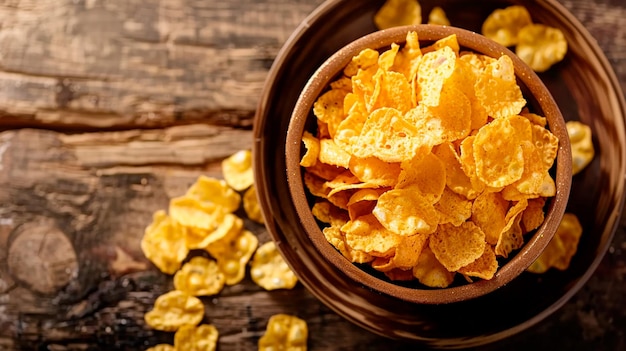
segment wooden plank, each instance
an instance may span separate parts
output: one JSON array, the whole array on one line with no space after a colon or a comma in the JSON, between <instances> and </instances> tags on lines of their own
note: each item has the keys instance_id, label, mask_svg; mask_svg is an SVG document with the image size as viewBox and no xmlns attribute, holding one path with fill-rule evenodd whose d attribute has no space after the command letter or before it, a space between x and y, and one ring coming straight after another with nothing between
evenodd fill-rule
<instances>
[{"instance_id":1,"label":"wooden plank","mask_svg":"<svg viewBox=\"0 0 626 351\"><path fill-rule=\"evenodd\" d=\"M0 53L0 123L17 127L42 125L67 128L125 128L135 126L149 127L186 123L202 119L216 124L249 126L267 72L277 51L300 22L320 1L268 1L128 0L97 1L43 0L0 3Z\"/></svg>"}]
</instances>

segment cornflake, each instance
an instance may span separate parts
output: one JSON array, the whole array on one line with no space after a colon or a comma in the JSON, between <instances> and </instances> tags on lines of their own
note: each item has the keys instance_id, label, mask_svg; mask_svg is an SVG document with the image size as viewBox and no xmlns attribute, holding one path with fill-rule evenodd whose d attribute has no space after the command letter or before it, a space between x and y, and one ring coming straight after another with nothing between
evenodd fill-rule
<instances>
[{"instance_id":1,"label":"cornflake","mask_svg":"<svg viewBox=\"0 0 626 351\"><path fill-rule=\"evenodd\" d=\"M581 122L575 121L567 121L566 125L571 145L572 155L572 171L573 175L581 172L594 158L595 152L592 140L592 135L591 128L587 125Z\"/></svg>"},{"instance_id":2,"label":"cornflake","mask_svg":"<svg viewBox=\"0 0 626 351\"><path fill-rule=\"evenodd\" d=\"M211 325L204 324L197 326L186 325L181 327L174 335L174 346L177 351L212 351L216 350L217 343L219 335L218 331L215 326Z\"/></svg>"},{"instance_id":3,"label":"cornflake","mask_svg":"<svg viewBox=\"0 0 626 351\"><path fill-rule=\"evenodd\" d=\"M175 290L162 295L157 298L151 311L147 312L144 317L146 324L155 329L165 331L175 331L185 325L195 326L201 321L204 316L204 306L201 301L197 298L180 291Z\"/></svg>"},{"instance_id":4,"label":"cornflake","mask_svg":"<svg viewBox=\"0 0 626 351\"><path fill-rule=\"evenodd\" d=\"M297 278L282 257L275 246L274 242L267 242L259 247L254 255L251 264L251 276L253 281L258 285L267 290L286 289L291 289L297 284Z\"/></svg>"},{"instance_id":5,"label":"cornflake","mask_svg":"<svg viewBox=\"0 0 626 351\"><path fill-rule=\"evenodd\" d=\"M307 351L308 328L306 322L298 317L285 314L278 314L270 317L267 325L265 334L258 340L258 349L261 351L279 350L302 351Z\"/></svg>"},{"instance_id":6,"label":"cornflake","mask_svg":"<svg viewBox=\"0 0 626 351\"><path fill-rule=\"evenodd\" d=\"M378 29L386 29L398 26L422 24L421 6L417 0L387 0L379 10L374 14L374 23Z\"/></svg>"}]
</instances>

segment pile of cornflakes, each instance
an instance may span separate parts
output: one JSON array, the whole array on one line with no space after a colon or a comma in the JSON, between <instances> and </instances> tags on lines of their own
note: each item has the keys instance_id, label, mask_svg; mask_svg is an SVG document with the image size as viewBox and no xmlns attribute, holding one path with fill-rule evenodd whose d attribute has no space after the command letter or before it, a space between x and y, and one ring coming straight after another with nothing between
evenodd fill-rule
<instances>
[{"instance_id":1,"label":"pile of cornflakes","mask_svg":"<svg viewBox=\"0 0 626 351\"><path fill-rule=\"evenodd\" d=\"M562 32L557 28L541 24L534 24L526 7L519 5L515 5L495 10L487 17L482 26L482 34L504 46L510 47L515 46L516 54L535 71L544 72L564 58L567 51L567 42ZM405 25L414 25L422 23L421 6L417 0L387 0L374 17L374 22L378 29L385 29ZM578 121L571 121L566 123L572 148L573 169L571 174L576 175L591 162L595 155L590 127ZM529 270L536 273L541 273L553 265L545 263L556 261L569 262L576 249L577 245L560 245L560 238L554 238L551 242L545 252ZM577 220L574 214L567 214L561 224L565 229L559 229L559 236L565 236L572 239L567 242L578 242L579 233L576 225L569 225ZM428 24L451 25L443 9L439 7L434 7L428 17ZM405 273L392 272L387 273L397 278L410 276ZM336 245L344 247L335 236L328 239ZM307 147L312 144L311 136L305 136ZM554 267L562 270L566 268L562 265Z\"/></svg>"},{"instance_id":2,"label":"pile of cornflakes","mask_svg":"<svg viewBox=\"0 0 626 351\"><path fill-rule=\"evenodd\" d=\"M185 195L170 200L168 215L164 210L158 210L153 217L153 221L146 229L140 245L144 254L158 269L167 274L174 274L173 281L175 290L160 296L156 299L153 309L145 314L144 318L147 325L158 330L174 332L174 345L160 344L148 349L152 351L165 350L215 350L219 334L214 325L200 324L204 317L204 305L198 297L216 295L227 285L235 285L243 279L249 262L252 280L266 290L292 289L298 280L278 252L273 242L268 242L259 247L257 236L244 228L243 219L235 214L243 201L243 208L248 218L259 223L264 223L253 183L251 152L243 149L221 162L224 180L202 176L188 189ZM306 324L300 325L295 340L291 335L280 340L286 344L297 343L305 345L299 350L306 350ZM187 258L192 249L205 254ZM281 321L276 321L274 330L279 328Z\"/></svg>"},{"instance_id":3,"label":"pile of cornflakes","mask_svg":"<svg viewBox=\"0 0 626 351\"><path fill-rule=\"evenodd\" d=\"M567 42L561 30L547 25L533 23L530 14L524 6L514 5L506 8L493 11L484 21L482 27L482 34L502 45L508 47L515 46L516 54L535 71L543 72L564 58L567 51ZM422 24L421 6L417 0L387 0L374 16L374 23L378 29L385 29L398 26ZM434 7L428 17L428 24L451 25L443 9L439 7Z\"/></svg>"},{"instance_id":4,"label":"pile of cornflakes","mask_svg":"<svg viewBox=\"0 0 626 351\"><path fill-rule=\"evenodd\" d=\"M543 207L547 198L555 195L556 187L550 173L558 148L558 140L546 127L546 119L525 109L526 102L516 81L512 63L508 56L493 58L470 52L459 52L459 45L454 34L421 49L416 32L408 32L404 47L394 44L383 53L367 48L354 57L343 73L314 104L313 112L317 119L316 134L305 132L303 139L306 151L301 160L306 188L318 199L312 209L314 216L326 225L323 232L329 242L350 261L368 264L391 279L415 279L430 287L448 287L457 272L468 278L492 279L498 267L497 257L506 257L524 244L524 235L540 226L544 219Z\"/></svg>"}]
</instances>

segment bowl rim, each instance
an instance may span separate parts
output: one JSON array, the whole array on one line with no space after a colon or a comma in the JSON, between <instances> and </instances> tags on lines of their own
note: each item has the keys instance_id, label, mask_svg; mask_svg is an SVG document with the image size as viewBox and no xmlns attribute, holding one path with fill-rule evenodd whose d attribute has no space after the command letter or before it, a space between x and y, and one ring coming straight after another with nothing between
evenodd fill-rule
<instances>
[{"instance_id":1,"label":"bowl rim","mask_svg":"<svg viewBox=\"0 0 626 351\"><path fill-rule=\"evenodd\" d=\"M477 33L456 27L432 25L414 25L390 28L371 33L353 41L336 52L325 61L308 80L297 101L289 122L286 140L286 168L289 192L300 221L311 242L324 258L354 281L377 291L409 302L421 304L440 304L457 302L474 298L487 294L506 284L523 272L540 254L551 240L565 211L571 186L571 152L564 120L556 103L548 90L536 73L508 49ZM314 102L329 84L349 62L351 58L365 48L380 49L387 47L393 43L404 44L407 31L417 31L420 42L432 42L449 35L456 34L459 44L462 48L495 57L506 55L510 57L514 64L516 77L534 98L537 106L548 121L548 127L559 139L559 147L557 151L556 174L555 180L557 193L551 200L544 222L518 252L503 265L490 280L479 280L470 284L439 289L404 287L374 276L360 268L342 256L325 238L311 211L302 178L302 170L299 163L301 154L301 139Z\"/></svg>"}]
</instances>

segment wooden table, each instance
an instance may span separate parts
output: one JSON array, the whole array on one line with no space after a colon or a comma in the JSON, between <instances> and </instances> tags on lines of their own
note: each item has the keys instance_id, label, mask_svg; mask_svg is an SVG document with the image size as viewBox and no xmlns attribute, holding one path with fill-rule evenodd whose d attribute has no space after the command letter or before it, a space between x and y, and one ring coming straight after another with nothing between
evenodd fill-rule
<instances>
[{"instance_id":1,"label":"wooden table","mask_svg":"<svg viewBox=\"0 0 626 351\"><path fill-rule=\"evenodd\" d=\"M150 265L139 248L139 241L154 211L166 208L170 198L181 194L201 174L220 177L220 160L236 151L252 147L251 128L255 109L265 76L278 50L298 24L321 0L204 1L200 0L2 0L0 8L0 204L0 350L139 350L160 342L172 343L172 334L151 330L143 323L143 314L150 309L156 296L171 289L173 280ZM295 313L309 322L309 349L376 350L396 349L407 344L368 333L341 318L310 295L302 285L290 291L265 292L246 278L241 284L224 289L217 297L205 299L207 319L220 329L220 351L254 349L269 316L276 313ZM611 350L626 349L626 223L623 219L609 251L593 277L575 297L550 317L521 334L484 348L494 350L516 349ZM622 0L561 0L564 5L583 22L605 52L626 92L626 3ZM270 238L259 225L255 229L262 243Z\"/></svg>"}]
</instances>

